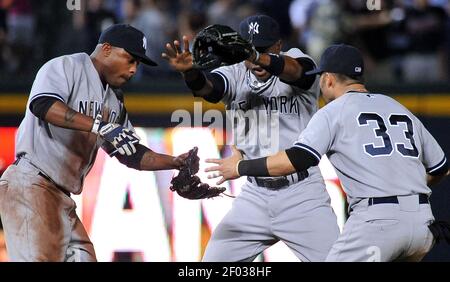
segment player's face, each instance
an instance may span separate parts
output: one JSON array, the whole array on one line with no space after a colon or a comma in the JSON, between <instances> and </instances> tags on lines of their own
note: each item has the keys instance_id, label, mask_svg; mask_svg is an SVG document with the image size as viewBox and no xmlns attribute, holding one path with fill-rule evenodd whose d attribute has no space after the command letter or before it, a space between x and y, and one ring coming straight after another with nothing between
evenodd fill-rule
<instances>
[{"instance_id":1,"label":"player's face","mask_svg":"<svg viewBox=\"0 0 450 282\"><path fill-rule=\"evenodd\" d=\"M261 81L266 81L270 78L271 74L258 65L251 63L250 61L246 60L245 62L245 66ZM268 53L279 54L281 50L281 40L279 40L279 41L270 47L264 50L262 53Z\"/></svg>"},{"instance_id":2,"label":"player's face","mask_svg":"<svg viewBox=\"0 0 450 282\"><path fill-rule=\"evenodd\" d=\"M114 87L120 87L130 80L133 77L137 70L137 66L139 65L139 61L137 60L131 55L122 48L117 48L113 47L109 55L105 60L105 65L107 66L105 71L104 78L108 84Z\"/></svg>"},{"instance_id":3,"label":"player's face","mask_svg":"<svg viewBox=\"0 0 450 282\"><path fill-rule=\"evenodd\" d=\"M271 74L258 65L256 65L247 60L245 61L245 65L253 74L254 76L258 78L258 80L262 81L266 81L270 78Z\"/></svg>"}]
</instances>

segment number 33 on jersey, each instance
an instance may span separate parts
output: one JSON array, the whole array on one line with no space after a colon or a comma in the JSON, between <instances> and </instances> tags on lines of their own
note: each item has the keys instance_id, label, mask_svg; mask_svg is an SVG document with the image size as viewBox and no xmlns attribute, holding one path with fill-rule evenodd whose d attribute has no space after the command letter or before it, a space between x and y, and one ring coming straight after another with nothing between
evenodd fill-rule
<instances>
[{"instance_id":1,"label":"number 33 on jersey","mask_svg":"<svg viewBox=\"0 0 450 282\"><path fill-rule=\"evenodd\" d=\"M444 152L434 138L417 118L403 106L390 97L384 95L353 92L348 93L330 103L315 114L308 125L308 130L303 131L295 145L313 153L318 159L326 153L336 170L345 190L350 190L354 201L357 198L380 197L387 195L406 195L423 193L428 194L430 191L426 184L425 173L433 173L446 163Z\"/></svg>"}]
</instances>

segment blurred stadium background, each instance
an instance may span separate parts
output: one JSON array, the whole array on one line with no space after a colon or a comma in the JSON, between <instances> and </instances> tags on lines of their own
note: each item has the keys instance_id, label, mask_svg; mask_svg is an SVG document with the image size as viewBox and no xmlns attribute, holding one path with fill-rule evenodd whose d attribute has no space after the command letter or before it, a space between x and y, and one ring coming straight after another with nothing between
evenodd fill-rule
<instances>
[{"instance_id":1,"label":"blurred stadium background","mask_svg":"<svg viewBox=\"0 0 450 282\"><path fill-rule=\"evenodd\" d=\"M148 55L159 63L158 68L146 68L141 65L137 75L126 88L125 102L132 120L147 144L154 150L176 154L191 146L199 145L202 158L227 155L229 147L221 145L214 132L207 128L211 123L203 114L212 109L223 111L223 106L211 104L193 98L184 84L179 74L171 72L160 56L165 44L186 35L192 39L199 30L212 23L226 24L236 29L243 18L256 13L268 14L280 22L285 50L296 45L318 61L321 53L328 45L341 42L355 45L363 51L366 62L366 79L369 90L392 96L418 115L450 157L450 0L256 0L248 1L226 0L80 0L80 10L67 8L77 6L78 0L0 0L0 175L14 159L14 138L16 129L23 117L28 94L35 75L40 66L51 58L71 53L92 51L102 30L114 23L126 22L142 30L148 38ZM99 259L105 261L196 261L200 259L211 232L229 208L232 200L225 198L200 202L182 200L167 190L173 172L135 172L120 165L100 152L96 164L86 181L84 194L77 196L78 211L92 238ZM434 189L431 200L435 218L450 220L450 180L446 180ZM345 219L345 203L333 170L325 160L321 166L341 225ZM296 261L290 252L281 244L271 248L257 260L264 261ZM196 128L175 128L179 121L173 114L177 109L192 113L200 108L200 121L190 123ZM450 261L450 246L438 243L424 261ZM8 261L3 238L0 231L0 261ZM232 193L239 194L239 180L228 187ZM121 179L116 175L127 175Z\"/></svg>"}]
</instances>

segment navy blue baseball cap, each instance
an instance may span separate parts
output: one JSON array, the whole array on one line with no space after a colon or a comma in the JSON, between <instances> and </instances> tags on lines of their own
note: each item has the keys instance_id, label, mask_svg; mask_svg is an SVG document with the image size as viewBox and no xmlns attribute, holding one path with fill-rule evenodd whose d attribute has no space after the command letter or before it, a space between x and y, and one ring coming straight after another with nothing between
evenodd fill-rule
<instances>
[{"instance_id":1,"label":"navy blue baseball cap","mask_svg":"<svg viewBox=\"0 0 450 282\"><path fill-rule=\"evenodd\" d=\"M324 72L343 74L352 77L358 76L362 76L364 72L364 63L362 55L360 51L356 48L352 46L344 44L340 44L338 45L332 45L325 50L321 58L319 67L306 73L307 75L316 74L320 74Z\"/></svg>"},{"instance_id":2,"label":"navy blue baseball cap","mask_svg":"<svg viewBox=\"0 0 450 282\"><path fill-rule=\"evenodd\" d=\"M267 48L271 46L281 39L280 32L280 28L278 23L272 18L268 16L264 15L256 15L245 18L240 24L239 32L242 37L247 40L251 41L254 46L258 48Z\"/></svg>"},{"instance_id":3,"label":"navy blue baseball cap","mask_svg":"<svg viewBox=\"0 0 450 282\"><path fill-rule=\"evenodd\" d=\"M146 56L147 40L145 36L142 32L135 28L127 24L115 24L103 31L99 39L99 44L108 43L115 47L122 48L143 63L152 66L158 66L155 62Z\"/></svg>"}]
</instances>

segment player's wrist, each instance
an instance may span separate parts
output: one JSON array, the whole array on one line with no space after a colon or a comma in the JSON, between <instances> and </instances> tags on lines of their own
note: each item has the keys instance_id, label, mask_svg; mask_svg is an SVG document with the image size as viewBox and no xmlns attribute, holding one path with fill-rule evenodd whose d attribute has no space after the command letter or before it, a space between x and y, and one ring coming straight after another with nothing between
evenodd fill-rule
<instances>
[{"instance_id":1,"label":"player's wrist","mask_svg":"<svg viewBox=\"0 0 450 282\"><path fill-rule=\"evenodd\" d=\"M180 170L183 166L184 162L178 157L172 156L172 169L175 169Z\"/></svg>"},{"instance_id":2,"label":"player's wrist","mask_svg":"<svg viewBox=\"0 0 450 282\"><path fill-rule=\"evenodd\" d=\"M201 71L197 69L193 68L191 68L182 72L182 74L185 80L194 80L198 76Z\"/></svg>"},{"instance_id":3,"label":"player's wrist","mask_svg":"<svg viewBox=\"0 0 450 282\"><path fill-rule=\"evenodd\" d=\"M98 114L93 121L93 126L92 124L91 132L98 135L102 135L102 130L105 126L109 124L109 123L103 121L102 119L102 115L100 114Z\"/></svg>"},{"instance_id":4,"label":"player's wrist","mask_svg":"<svg viewBox=\"0 0 450 282\"><path fill-rule=\"evenodd\" d=\"M193 70L187 74L184 75L186 86L187 84L188 88L194 91L199 91L203 89L206 85L207 84L207 80L205 74L201 71L197 70Z\"/></svg>"},{"instance_id":5,"label":"player's wrist","mask_svg":"<svg viewBox=\"0 0 450 282\"><path fill-rule=\"evenodd\" d=\"M91 132L95 134L99 134L100 129L106 124L106 123L100 120L96 119L94 119L93 124L91 130Z\"/></svg>"},{"instance_id":6,"label":"player's wrist","mask_svg":"<svg viewBox=\"0 0 450 282\"><path fill-rule=\"evenodd\" d=\"M273 75L278 76L282 74L284 70L285 62L284 56L277 54L268 53L267 55L269 56L270 60L268 65L262 65L260 64L261 67Z\"/></svg>"},{"instance_id":7,"label":"player's wrist","mask_svg":"<svg viewBox=\"0 0 450 282\"><path fill-rule=\"evenodd\" d=\"M267 157L266 157L261 158L248 160L240 160L237 165L236 167L237 173L239 176L253 176L257 177L259 176L264 177L268 177L270 176L267 165Z\"/></svg>"},{"instance_id":8,"label":"player's wrist","mask_svg":"<svg viewBox=\"0 0 450 282\"><path fill-rule=\"evenodd\" d=\"M238 162L236 164L235 171L237 176L240 177L241 175L239 169L239 164L244 160L240 159L242 160L238 160Z\"/></svg>"}]
</instances>

